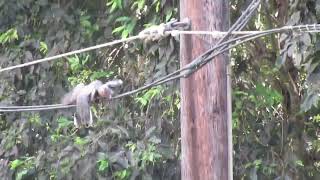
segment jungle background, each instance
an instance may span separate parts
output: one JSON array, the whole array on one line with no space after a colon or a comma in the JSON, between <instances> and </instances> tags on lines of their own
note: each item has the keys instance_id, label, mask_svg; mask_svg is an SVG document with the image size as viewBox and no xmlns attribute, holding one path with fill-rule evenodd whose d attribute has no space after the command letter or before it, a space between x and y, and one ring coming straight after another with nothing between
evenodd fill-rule
<instances>
[{"instance_id":1,"label":"jungle background","mask_svg":"<svg viewBox=\"0 0 320 180\"><path fill-rule=\"evenodd\" d=\"M179 81L174 81L130 96L94 106L95 127L84 135L75 134L72 119L73 110L42 111L37 113L0 113L0 179L120 179L180 179L180 104ZM270 35L241 45L231 50L233 102L234 179L320 179L320 111L318 107L320 80L320 47L319 34L282 33ZM0 0L0 67L6 67L126 37L137 34L146 27L168 21L172 18L179 18L179 0L131 0ZM3 73L0 76L0 103L8 105L23 105L56 104L65 93L80 82L88 83L97 78L104 81L119 78L125 82L120 92L131 90L150 82L179 68L179 38L168 37L159 41L137 41L97 50ZM287 25L312 24L320 21L320 0L264 0L245 30L264 30ZM247 6L250 0L230 0L231 24Z\"/></svg>"}]
</instances>

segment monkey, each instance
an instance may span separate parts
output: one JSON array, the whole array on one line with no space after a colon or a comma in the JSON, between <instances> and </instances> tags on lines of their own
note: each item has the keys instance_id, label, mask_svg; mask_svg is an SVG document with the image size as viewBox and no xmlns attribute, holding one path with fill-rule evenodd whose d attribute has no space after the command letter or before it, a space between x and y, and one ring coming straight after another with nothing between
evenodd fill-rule
<instances>
[{"instance_id":1,"label":"monkey","mask_svg":"<svg viewBox=\"0 0 320 180\"><path fill-rule=\"evenodd\" d=\"M110 81L104 84L100 81L96 80L87 85L82 84L84 83L79 84L70 92L65 95L62 99L62 104L67 105L75 104L76 106L76 112L74 115L74 124L76 128L82 127L83 126L87 127L91 127L93 123L92 113L90 109L91 104L99 99L104 98L108 100L110 100L115 92L112 89L112 88L120 86L123 84L122 80L116 80Z\"/></svg>"}]
</instances>

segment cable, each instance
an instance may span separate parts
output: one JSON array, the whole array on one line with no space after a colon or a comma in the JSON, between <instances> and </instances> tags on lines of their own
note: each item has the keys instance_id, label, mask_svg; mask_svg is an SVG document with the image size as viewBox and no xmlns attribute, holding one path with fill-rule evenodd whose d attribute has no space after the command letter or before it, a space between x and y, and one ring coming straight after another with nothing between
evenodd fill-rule
<instances>
[{"instance_id":1,"label":"cable","mask_svg":"<svg viewBox=\"0 0 320 180\"><path fill-rule=\"evenodd\" d=\"M235 30L240 30L240 28L244 27L243 24L246 24L249 20L253 13L260 3L260 0L256 0L251 2L249 6L247 8L239 18L232 26L218 42L215 46L204 53L202 54L203 56L210 53L214 50L220 47L223 47L220 45L224 43L221 43L226 40L231 33ZM185 77L185 74L180 74L180 72L191 69L189 67L189 66L193 66L193 63L197 63L199 58L196 58L195 60L190 63L190 64L185 66L185 68L182 68L159 79L151 83L137 89L113 97L113 99L119 98L130 95L149 88L153 86L159 85L182 77ZM175 33L181 33L181 31L172 31ZM179 73L179 75L174 76L174 75Z\"/></svg>"},{"instance_id":2,"label":"cable","mask_svg":"<svg viewBox=\"0 0 320 180\"><path fill-rule=\"evenodd\" d=\"M29 106L29 108L10 108L9 106L5 108L1 107L0 110L0 112L20 112L35 111L52 110L61 109L72 108L76 106L74 105L63 105L57 106L41 107L44 105L39 105L38 107L34 108L34 106ZM26 106L21 106L24 107ZM17 105L16 107L18 107Z\"/></svg>"},{"instance_id":3,"label":"cable","mask_svg":"<svg viewBox=\"0 0 320 180\"><path fill-rule=\"evenodd\" d=\"M241 44L252 40L261 37L274 33L279 33L284 32L289 30L295 32L293 31L302 32L320 32L320 24L315 24L313 25L309 25L287 26L283 27L259 32L260 33L254 34L250 34L243 36L238 37L224 42L214 48L208 50L193 61L189 64L184 67L157 80L139 88L134 90L123 93L113 97L112 99L115 99L131 95L149 88L158 85L181 78L185 78L186 77L203 66L210 61L216 56L224 52ZM76 105L71 105L67 106L60 104L56 104L54 105L49 105L27 106L14 106L0 107L0 112L24 111L40 110L59 109L73 107ZM209 55L207 54L219 48L222 48L214 53ZM194 62L202 62L197 65L199 67L194 67Z\"/></svg>"},{"instance_id":4,"label":"cable","mask_svg":"<svg viewBox=\"0 0 320 180\"><path fill-rule=\"evenodd\" d=\"M97 49L125 42L129 42L138 39L143 39L147 36L143 35L136 35L138 36L133 36L128 38L117 40L113 40L115 41L105 43L78 50L73 51L66 53L61 54L54 56L48 57L41 59L25 63L9 67L0 69L0 73L18 68L20 68L37 64L44 62L50 61L64 57L81 53Z\"/></svg>"},{"instance_id":5,"label":"cable","mask_svg":"<svg viewBox=\"0 0 320 180\"><path fill-rule=\"evenodd\" d=\"M196 71L210 61L216 56L228 50L237 46L238 45L251 40L274 33L278 33L289 30L293 32L295 31L300 32L320 32L320 24L314 24L312 25L285 26L284 27L263 31L252 33L247 33L247 35L242 36L219 43L214 47L208 50L199 56L193 61L184 67L157 80L139 88L134 90L123 93L113 97L112 99L115 99L134 94L136 93L157 85L160 85L169 81L175 80L180 78L184 78ZM75 107L75 105L66 106L61 104L57 104L55 105L49 105L27 106L20 106L0 107L0 112L25 111L47 110L52 109L59 109L66 108ZM236 21L240 23L235 23L231 29L237 29L237 27L243 27L243 21ZM244 21L247 22L249 18L252 14L250 11L249 16L244 13L242 14L245 16ZM236 34L229 30L225 35L226 36L232 34ZM212 52L217 51L214 53Z\"/></svg>"},{"instance_id":6,"label":"cable","mask_svg":"<svg viewBox=\"0 0 320 180\"><path fill-rule=\"evenodd\" d=\"M117 40L116 40L102 44L78 50L73 51L66 53L37 60L9 67L0 69L0 73L18 68L20 68L37 64L50 61L64 57L81 53L96 49L97 49L125 42L129 42L138 39L152 38L158 36L165 36L164 32L161 33L161 28L163 32L166 24L162 24L155 28L156 27L152 27L149 29L143 30L143 31L138 34L140 35L133 36L128 38ZM230 32L234 30L232 26L225 36L226 38L230 33ZM250 4L246 11L251 9ZM157 34L153 34L154 32L159 33ZM255 1L259 2L259 0ZM211 34L213 33L208 32ZM223 40L224 38L220 39Z\"/></svg>"},{"instance_id":7,"label":"cable","mask_svg":"<svg viewBox=\"0 0 320 180\"><path fill-rule=\"evenodd\" d=\"M193 61L184 67L157 80L149 84L135 90L116 96L113 98L118 98L133 94L140 91L144 90L155 85L159 85L169 81L184 77L189 73L190 75L191 71L190 69L195 65L193 64L195 64L199 62L202 57L225 45L229 44L227 43L221 43L226 40L233 30L237 30L240 28L238 27L243 27L243 22L248 22L249 19L252 15L254 11L258 6L261 0L257 0L252 2L239 18L233 25L225 35L222 39L220 39L216 45L212 48L208 50L198 57ZM182 71L186 71L187 69L188 73L182 74L180 74Z\"/></svg>"},{"instance_id":8,"label":"cable","mask_svg":"<svg viewBox=\"0 0 320 180\"><path fill-rule=\"evenodd\" d=\"M213 37L218 38L227 34L229 32L217 31L193 31L195 30L189 31L173 30L172 31L168 31L172 36L181 35L211 35ZM261 31L233 31L229 34L236 35L241 35L254 34L259 32Z\"/></svg>"},{"instance_id":9,"label":"cable","mask_svg":"<svg viewBox=\"0 0 320 180\"><path fill-rule=\"evenodd\" d=\"M187 77L187 76L200 68L210 61L216 56L241 44L252 40L261 37L274 33L279 33L285 31L290 30L294 31L297 30L301 32L310 32L307 27L319 28L313 32L320 32L320 25L304 25L304 27L300 26L288 26L281 28L274 29L265 31L261 31L260 33L256 34L251 34L226 41L217 46L216 47L209 50L203 54L198 57L193 61L189 64L184 67L157 80L139 88L119 95L113 97L112 99L115 99L134 94L154 86L163 84L169 81L172 81L178 79ZM218 48L222 48L220 50L210 55L208 55L210 52ZM193 67L196 65L195 62L199 62L198 67ZM186 72L184 73L180 73L184 71ZM229 45L233 43L235 44L231 45ZM229 46L224 46L227 45Z\"/></svg>"},{"instance_id":10,"label":"cable","mask_svg":"<svg viewBox=\"0 0 320 180\"><path fill-rule=\"evenodd\" d=\"M113 45L121 43L128 42L139 39L156 39L161 38L167 36L167 35L168 34L164 32L171 30L175 28L185 29L188 28L189 24L188 22L177 22L177 20L173 19L165 24L161 24L157 26L153 26L145 29L138 34L138 35L122 39L116 40L109 42L93 46L86 48L73 51L54 56L44 58L29 62L0 69L0 73L18 68L20 68L37 64L50 61L64 57L81 53Z\"/></svg>"},{"instance_id":11,"label":"cable","mask_svg":"<svg viewBox=\"0 0 320 180\"><path fill-rule=\"evenodd\" d=\"M0 106L0 109L12 109L27 108L25 109L32 108L42 108L51 107L55 107L66 106L62 104L53 104L51 105L41 105L25 106Z\"/></svg>"},{"instance_id":12,"label":"cable","mask_svg":"<svg viewBox=\"0 0 320 180\"><path fill-rule=\"evenodd\" d=\"M243 13L240 17L233 25L229 30L224 36L224 37L220 39L216 46L212 49L214 49L218 48L220 43L227 39L230 34L235 30L239 30L239 27L244 27L244 26L247 22L256 8L259 4L260 0L255 0L257 1L253 1ZM186 69L181 69L177 71L157 80L157 81L151 83L135 90L130 91L116 96L111 99L114 99L130 95L149 88L153 86L162 84L169 81L170 81L181 77L185 75L179 75L172 77L171 76L178 73ZM144 38L148 36L147 34L152 34L153 31L158 29L152 28L150 32L148 31L150 30L144 30L149 33L146 34L140 33L139 39L140 38ZM43 108L40 106L36 107L35 105L33 109L41 110L45 110L51 107L48 107ZM72 55L71 54L69 54L73 52L68 53L64 54L64 56ZM51 57L52 60L58 57L56 55L55 57ZM88 50L91 48L87 48L83 50L82 51L83 52L85 51L84 50ZM40 61L42 60L35 61L39 63L42 62ZM31 110L26 108L25 108L24 110ZM162 28L159 29L163 29L163 24L161 26ZM0 107L0 112L2 111ZM210 32L205 32L208 33L212 33ZM79 51L78 54L81 50L77 50ZM159 31L158 33L161 31L157 30ZM177 31L174 32L177 33ZM182 31L179 32L182 33Z\"/></svg>"}]
</instances>

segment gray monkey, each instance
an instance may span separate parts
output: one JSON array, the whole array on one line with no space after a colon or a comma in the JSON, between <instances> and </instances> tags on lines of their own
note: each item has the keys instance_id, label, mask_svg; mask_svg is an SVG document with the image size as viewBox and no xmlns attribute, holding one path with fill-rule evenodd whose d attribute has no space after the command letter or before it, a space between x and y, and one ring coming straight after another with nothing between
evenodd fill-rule
<instances>
[{"instance_id":1,"label":"gray monkey","mask_svg":"<svg viewBox=\"0 0 320 180\"><path fill-rule=\"evenodd\" d=\"M83 126L88 127L92 126L93 122L92 113L90 109L90 105L98 99L101 98L105 98L108 100L110 100L115 92L112 89L112 88L120 86L123 84L122 80L114 80L107 82L104 85L100 80L96 80L87 85L82 84L84 83L79 84L70 92L65 95L62 99L62 104L67 105L75 104L76 106L76 112L74 116L74 124L76 128L82 127Z\"/></svg>"}]
</instances>

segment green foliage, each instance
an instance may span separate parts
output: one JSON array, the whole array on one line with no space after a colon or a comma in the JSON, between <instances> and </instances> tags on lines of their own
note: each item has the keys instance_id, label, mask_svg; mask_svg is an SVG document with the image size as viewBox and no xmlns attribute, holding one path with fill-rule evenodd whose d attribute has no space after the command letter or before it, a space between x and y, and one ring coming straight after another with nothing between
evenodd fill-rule
<instances>
[{"instance_id":1,"label":"green foliage","mask_svg":"<svg viewBox=\"0 0 320 180\"><path fill-rule=\"evenodd\" d=\"M235 159L234 173L236 179L316 179L320 178L320 172L316 165L317 160L309 160L317 153L319 143L315 135L315 131L318 127L317 116L319 112L317 107L318 101L317 78L311 82L309 76L317 69L319 64L317 50L313 43L318 37L312 34L290 35L286 33L282 33L254 40L252 43L239 46L232 50L232 61L234 73L233 110L233 123ZM277 6L273 4L262 4L260 13L251 21L247 27L260 30L289 25L305 24L315 20L315 1L305 2ZM239 6L244 1L232 1L233 6ZM235 19L240 13L235 10L233 15ZM298 8L305 7L304 11ZM276 20L270 17L277 17ZM294 169L291 173L289 169Z\"/></svg>"},{"instance_id":2,"label":"green foliage","mask_svg":"<svg viewBox=\"0 0 320 180\"><path fill-rule=\"evenodd\" d=\"M116 28L111 32L114 34L121 34L121 37L124 38L128 37L133 31L135 27L137 22L136 21L135 19L131 19L130 17L122 16L124 17L120 17L115 20L115 21L120 23L120 26Z\"/></svg>"},{"instance_id":3,"label":"green foliage","mask_svg":"<svg viewBox=\"0 0 320 180\"><path fill-rule=\"evenodd\" d=\"M35 165L34 157L22 157L24 158L14 160L10 162L10 169L15 171L16 173L15 179L18 180L22 180L28 173L34 169Z\"/></svg>"},{"instance_id":4,"label":"green foliage","mask_svg":"<svg viewBox=\"0 0 320 180\"><path fill-rule=\"evenodd\" d=\"M110 11L111 13L118 9L122 9L123 8L122 4L122 0L108 0L106 5L110 7Z\"/></svg>"},{"instance_id":5,"label":"green foliage","mask_svg":"<svg viewBox=\"0 0 320 180\"><path fill-rule=\"evenodd\" d=\"M17 159L13 161L12 161L10 165L11 166L10 169L13 170L17 169L19 167L24 164L24 161L22 161L18 159Z\"/></svg>"},{"instance_id":6,"label":"green foliage","mask_svg":"<svg viewBox=\"0 0 320 180\"><path fill-rule=\"evenodd\" d=\"M62 130L61 129L70 127L71 124L72 126L73 122L64 117L60 117L57 119L58 125L58 130Z\"/></svg>"},{"instance_id":7,"label":"green foliage","mask_svg":"<svg viewBox=\"0 0 320 180\"><path fill-rule=\"evenodd\" d=\"M275 90L264 86L265 85L259 84L257 84L256 87L255 92L255 96L252 96L250 97L258 107L265 106L270 107L278 105L282 102L283 98L282 95Z\"/></svg>"},{"instance_id":8,"label":"green foliage","mask_svg":"<svg viewBox=\"0 0 320 180\"><path fill-rule=\"evenodd\" d=\"M25 167L27 163L23 162L14 170L10 170L10 165L5 163L1 164L0 174L6 178L15 178L19 172L19 177L30 179L98 179L98 175L103 179L134 179L134 177L157 177L156 172L160 172L166 177L178 175L179 171L172 173L166 173L171 166L178 166L178 155L171 152L179 152L179 125L172 128L172 124L177 124L179 112L176 106L179 100L176 84L161 87L161 95L156 89L138 96L144 98L152 97L145 106L128 97L108 103L104 101L94 107L94 119L95 125L94 129L76 131L71 120L75 109L48 111L42 111L38 114L22 113L1 115L0 153L0 158L7 162L16 160L24 161L23 157L35 157L35 166L31 169ZM7 30L14 27L11 31L1 33L0 54L2 67L18 64L47 56L51 56L105 42L139 33L146 24L158 24L165 21L167 9L176 9L177 1L148 1L138 0L125 2L121 0L107 1L45 1L6 1L5 3L0 0L1 30ZM32 105L37 104L54 104L59 103L61 97L73 86L81 82L86 83L96 79L104 81L115 78L119 78L126 82L121 91L126 91L138 87L151 80L175 70L179 66L177 42L171 37L158 42L150 43L138 42L105 48L80 54L56 61L23 68L23 70L12 71L8 74L2 74L0 80L0 99L2 104ZM135 143L137 156L130 158L131 151L127 149L126 144L130 141ZM158 148L161 138L169 139L169 135L172 141L163 141L164 146L169 148ZM178 11L173 11L172 16L176 17ZM157 115L159 108L164 111ZM167 99L160 99L162 94ZM170 94L175 91L175 95ZM103 153L103 157L98 156Z\"/></svg>"},{"instance_id":9,"label":"green foliage","mask_svg":"<svg viewBox=\"0 0 320 180\"><path fill-rule=\"evenodd\" d=\"M13 41L18 39L18 34L16 29L12 28L6 31L7 32L0 33L0 44L4 44L9 43Z\"/></svg>"},{"instance_id":10,"label":"green foliage","mask_svg":"<svg viewBox=\"0 0 320 180\"><path fill-rule=\"evenodd\" d=\"M75 131L71 120L74 109L33 113L2 114L0 118L1 130L0 160L2 158L0 173L4 178L11 179L142 179L157 179L161 173L161 179L179 179L180 151L180 96L178 83L171 83L146 90L133 97L128 97L108 103L97 104L94 108L95 127L84 133ZM231 60L233 71L233 105L234 179L320 179L320 163L317 158L320 151L318 94L317 77L311 81L310 75L319 71L319 48L317 44L318 35L311 34L283 33L254 40L232 49ZM173 17L178 18L178 1L155 0L151 1L140 0L126 1L118 0L98 1L8 1L0 0L1 23L0 46L1 67L17 64L46 56L50 56L137 34L146 27L169 21ZM155 42L138 42L123 44L73 56L50 63L45 63L1 74L0 101L4 104L56 104L69 88L81 82L86 83L96 79L104 81L114 78L121 78L125 83L121 92L134 89L174 71L179 68L178 43L174 38L168 38ZM261 30L288 25L314 23L319 21L319 5L315 0L283 3L263 3L253 20L246 26L246 30ZM231 23L238 17L247 1L230 1L232 6Z\"/></svg>"},{"instance_id":11,"label":"green foliage","mask_svg":"<svg viewBox=\"0 0 320 180\"><path fill-rule=\"evenodd\" d=\"M36 126L40 126L41 125L41 121L40 116L39 114L34 114L30 116L29 119L30 123Z\"/></svg>"},{"instance_id":12,"label":"green foliage","mask_svg":"<svg viewBox=\"0 0 320 180\"><path fill-rule=\"evenodd\" d=\"M98 24L94 24L90 22L90 18L92 18L84 12L81 12L80 20L80 24L83 29L84 29L84 33L87 38L92 38L93 33L97 32L99 30L99 26Z\"/></svg>"},{"instance_id":13,"label":"green foliage","mask_svg":"<svg viewBox=\"0 0 320 180\"><path fill-rule=\"evenodd\" d=\"M116 171L114 177L118 180L124 180L129 179L131 173L130 170L126 169L122 170Z\"/></svg>"},{"instance_id":14,"label":"green foliage","mask_svg":"<svg viewBox=\"0 0 320 180\"><path fill-rule=\"evenodd\" d=\"M48 47L46 43L41 41L40 44L40 52L43 54L47 54L48 50Z\"/></svg>"},{"instance_id":15,"label":"green foliage","mask_svg":"<svg viewBox=\"0 0 320 180\"><path fill-rule=\"evenodd\" d=\"M105 171L108 167L109 169L109 161L106 159L100 159L97 161L98 165L98 171L104 172L102 171Z\"/></svg>"},{"instance_id":16,"label":"green foliage","mask_svg":"<svg viewBox=\"0 0 320 180\"><path fill-rule=\"evenodd\" d=\"M74 73L78 73L86 64L87 63L88 63L90 56L88 55L82 55L79 57L78 55L74 55L76 56L70 57L67 58L70 66L70 70Z\"/></svg>"},{"instance_id":17,"label":"green foliage","mask_svg":"<svg viewBox=\"0 0 320 180\"><path fill-rule=\"evenodd\" d=\"M75 55L75 56L67 58L69 63L70 69L71 72L69 78L68 76L68 80L72 86L76 86L75 85L80 83L84 83L102 78L107 78L111 77L114 73L113 71L101 70L93 71L89 68L91 60L90 59L90 55Z\"/></svg>"},{"instance_id":18,"label":"green foliage","mask_svg":"<svg viewBox=\"0 0 320 180\"><path fill-rule=\"evenodd\" d=\"M64 133L65 131L70 129L72 127L73 123L73 122L62 116L61 116L57 119L58 127L56 129L52 129L52 133L50 137L51 141L56 143L57 142L65 137L66 133Z\"/></svg>"},{"instance_id":19,"label":"green foliage","mask_svg":"<svg viewBox=\"0 0 320 180\"><path fill-rule=\"evenodd\" d=\"M153 99L153 98L160 97L161 95L162 90L161 86L157 86L159 87L154 87L150 89L143 92L142 91L142 96L139 96L135 98L135 101L141 104L141 108L142 108L148 105Z\"/></svg>"},{"instance_id":20,"label":"green foliage","mask_svg":"<svg viewBox=\"0 0 320 180\"><path fill-rule=\"evenodd\" d=\"M301 160L297 160L296 162L295 160L295 163L297 166L304 167L303 162Z\"/></svg>"},{"instance_id":21,"label":"green foliage","mask_svg":"<svg viewBox=\"0 0 320 180\"><path fill-rule=\"evenodd\" d=\"M89 141L85 139L80 137L76 137L74 141L75 144L81 146L83 146L87 144L88 142Z\"/></svg>"},{"instance_id":22,"label":"green foliage","mask_svg":"<svg viewBox=\"0 0 320 180\"><path fill-rule=\"evenodd\" d=\"M158 161L160 160L162 156L156 151L156 148L154 144L150 144L148 145L146 150L142 152L141 157L142 163L141 168L145 169L144 168L148 165L151 164L153 165Z\"/></svg>"}]
</instances>

